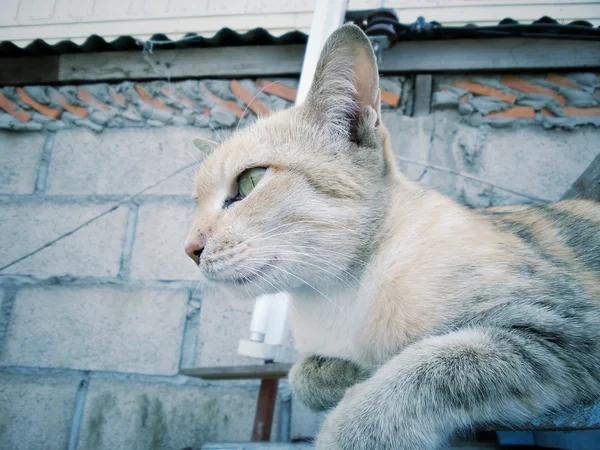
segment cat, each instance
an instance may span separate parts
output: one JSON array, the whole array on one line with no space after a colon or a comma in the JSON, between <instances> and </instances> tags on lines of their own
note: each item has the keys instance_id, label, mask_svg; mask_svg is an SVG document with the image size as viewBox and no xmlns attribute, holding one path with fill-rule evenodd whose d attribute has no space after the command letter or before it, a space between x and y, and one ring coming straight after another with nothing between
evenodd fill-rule
<instances>
[{"instance_id":1,"label":"cat","mask_svg":"<svg viewBox=\"0 0 600 450\"><path fill-rule=\"evenodd\" d=\"M600 395L600 204L591 201L575 200L543 205L469 209L436 192L410 181L398 171L381 116L378 70L370 42L358 26L345 25L334 32L324 46L307 100L300 106L277 112L234 134L221 144L199 143L208 153L195 178L199 207L186 241L186 252L198 265L204 283L246 293L249 297L286 290L293 296L291 323L296 348L307 357L294 365L288 380L297 397L314 409L329 411L315 442L319 450L441 449L456 431L492 423L516 426L540 414Z\"/></svg>"}]
</instances>

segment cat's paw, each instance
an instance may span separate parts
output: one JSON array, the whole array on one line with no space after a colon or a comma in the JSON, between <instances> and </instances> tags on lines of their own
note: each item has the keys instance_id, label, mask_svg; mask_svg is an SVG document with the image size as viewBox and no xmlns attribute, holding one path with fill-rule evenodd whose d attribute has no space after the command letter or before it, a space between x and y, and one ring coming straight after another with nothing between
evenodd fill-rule
<instances>
[{"instance_id":1,"label":"cat's paw","mask_svg":"<svg viewBox=\"0 0 600 450\"><path fill-rule=\"evenodd\" d=\"M371 374L370 370L359 366L352 362L340 359L316 356L311 356L295 364L292 368L289 375L289 384L296 396L311 409L317 411L322 411L333 408L340 402L348 388L367 379Z\"/></svg>"},{"instance_id":2,"label":"cat's paw","mask_svg":"<svg viewBox=\"0 0 600 450\"><path fill-rule=\"evenodd\" d=\"M386 418L382 416L381 406L375 401L362 395L361 384L347 390L346 394L341 402L326 419L320 431L316 441L316 450L367 450L395 448L386 444Z\"/></svg>"},{"instance_id":3,"label":"cat's paw","mask_svg":"<svg viewBox=\"0 0 600 450\"><path fill-rule=\"evenodd\" d=\"M443 435L439 434L435 427L431 427L431 421L420 419L404 405L395 402L391 393L368 380L349 389L341 402L326 419L317 437L316 444L316 450L438 450L443 439Z\"/></svg>"}]
</instances>

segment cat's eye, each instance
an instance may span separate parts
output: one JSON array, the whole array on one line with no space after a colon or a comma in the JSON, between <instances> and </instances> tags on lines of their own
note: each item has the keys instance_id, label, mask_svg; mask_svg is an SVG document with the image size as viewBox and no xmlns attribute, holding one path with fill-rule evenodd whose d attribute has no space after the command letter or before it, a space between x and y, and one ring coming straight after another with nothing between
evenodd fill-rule
<instances>
[{"instance_id":1,"label":"cat's eye","mask_svg":"<svg viewBox=\"0 0 600 450\"><path fill-rule=\"evenodd\" d=\"M250 194L250 193L256 186L260 181L264 175L267 169L263 167L257 167L255 168L247 169L239 176L238 181L238 195L242 198L244 198Z\"/></svg>"}]
</instances>

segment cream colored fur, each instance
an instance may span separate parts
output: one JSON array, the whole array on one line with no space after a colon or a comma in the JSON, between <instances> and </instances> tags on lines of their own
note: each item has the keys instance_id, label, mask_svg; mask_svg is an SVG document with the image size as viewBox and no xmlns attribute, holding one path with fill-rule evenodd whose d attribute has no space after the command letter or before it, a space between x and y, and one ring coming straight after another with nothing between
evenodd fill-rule
<instances>
[{"instance_id":1,"label":"cream colored fur","mask_svg":"<svg viewBox=\"0 0 600 450\"><path fill-rule=\"evenodd\" d=\"M206 157L195 179L199 208L187 240L203 250L197 259L205 283L252 296L279 291L290 291L294 300L291 318L296 347L311 357L297 364L290 375L290 383L302 400L316 408L334 407L316 443L321 450L438 449L456 430L491 422L518 424L536 415L600 393L600 207L592 202L569 202L537 208L525 207L479 211L460 206L444 196L407 180L398 170L380 114L377 66L368 40L356 26L345 26L334 33L324 48L307 102L300 107L278 112L233 135ZM235 202L238 177L246 168L268 167L265 176L247 197Z\"/></svg>"}]
</instances>

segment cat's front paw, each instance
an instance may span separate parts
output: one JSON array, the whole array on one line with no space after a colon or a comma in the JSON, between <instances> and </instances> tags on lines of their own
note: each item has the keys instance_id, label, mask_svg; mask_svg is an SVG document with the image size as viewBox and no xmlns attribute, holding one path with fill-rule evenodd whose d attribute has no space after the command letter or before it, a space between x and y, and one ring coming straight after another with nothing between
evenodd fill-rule
<instances>
[{"instance_id":1,"label":"cat's front paw","mask_svg":"<svg viewBox=\"0 0 600 450\"><path fill-rule=\"evenodd\" d=\"M326 419L317 438L316 445L317 450L353 450L398 449L394 444L394 439L390 440L389 430L390 426L389 417L385 417L385 407L375 398L370 398L364 395L363 385L358 385L349 389L343 399L337 407Z\"/></svg>"},{"instance_id":2,"label":"cat's front paw","mask_svg":"<svg viewBox=\"0 0 600 450\"><path fill-rule=\"evenodd\" d=\"M333 408L340 402L348 388L367 379L371 374L371 370L361 367L354 363L346 360L317 356L310 356L294 365L289 375L289 384L297 397L310 408L316 411L322 411Z\"/></svg>"},{"instance_id":3,"label":"cat's front paw","mask_svg":"<svg viewBox=\"0 0 600 450\"><path fill-rule=\"evenodd\" d=\"M408 404L401 401L385 388L376 385L372 379L348 389L343 399L326 419L316 440L316 450L439 450L444 440L444 435L434 424L435 418L418 417L414 409Z\"/></svg>"}]
</instances>

